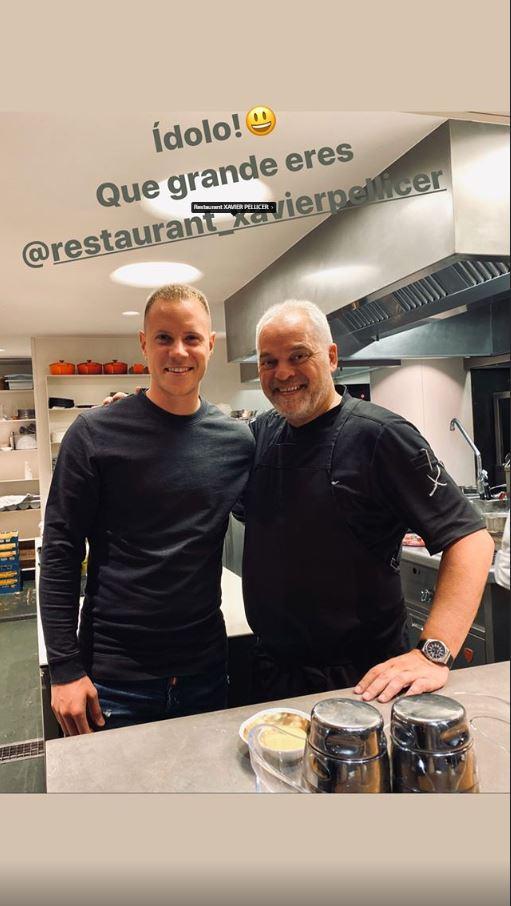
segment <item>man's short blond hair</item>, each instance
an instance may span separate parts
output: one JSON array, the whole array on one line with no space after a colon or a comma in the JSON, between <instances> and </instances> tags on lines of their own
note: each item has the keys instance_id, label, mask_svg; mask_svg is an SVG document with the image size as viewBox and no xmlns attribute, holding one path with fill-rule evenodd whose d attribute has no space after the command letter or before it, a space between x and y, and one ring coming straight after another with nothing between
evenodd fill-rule
<instances>
[{"instance_id":1,"label":"man's short blond hair","mask_svg":"<svg viewBox=\"0 0 511 906\"><path fill-rule=\"evenodd\" d=\"M159 301L166 302L178 302L190 299L195 299L202 305L211 321L211 315L209 305L205 296L202 292L187 284L169 284L158 288L151 293L146 302L144 313L144 322L145 324L149 313L154 304Z\"/></svg>"}]
</instances>

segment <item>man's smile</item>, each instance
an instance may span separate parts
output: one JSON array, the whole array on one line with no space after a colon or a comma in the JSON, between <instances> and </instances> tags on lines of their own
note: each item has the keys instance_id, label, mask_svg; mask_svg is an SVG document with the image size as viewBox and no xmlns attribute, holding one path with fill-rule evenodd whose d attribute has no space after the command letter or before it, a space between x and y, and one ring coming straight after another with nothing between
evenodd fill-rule
<instances>
[{"instance_id":1,"label":"man's smile","mask_svg":"<svg viewBox=\"0 0 511 906\"><path fill-rule=\"evenodd\" d=\"M173 374L183 374L193 370L193 366L181 367L176 367L168 366L164 368L165 372Z\"/></svg>"},{"instance_id":2,"label":"man's smile","mask_svg":"<svg viewBox=\"0 0 511 906\"><path fill-rule=\"evenodd\" d=\"M303 389L308 385L304 384L296 384L294 385L290 385L287 387L276 387L272 390L275 394L276 392L285 394L292 393L299 391Z\"/></svg>"}]
</instances>

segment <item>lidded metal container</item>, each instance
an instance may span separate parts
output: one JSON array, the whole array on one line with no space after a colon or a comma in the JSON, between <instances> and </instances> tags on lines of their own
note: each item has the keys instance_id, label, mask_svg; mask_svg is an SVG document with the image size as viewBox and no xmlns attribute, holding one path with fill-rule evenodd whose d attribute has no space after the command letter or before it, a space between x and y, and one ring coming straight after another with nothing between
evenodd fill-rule
<instances>
[{"instance_id":1,"label":"lidded metal container","mask_svg":"<svg viewBox=\"0 0 511 906\"><path fill-rule=\"evenodd\" d=\"M303 757L303 782L310 791L321 793L369 793L390 792L390 768L382 716L376 708L363 702L344 698L332 698L317 702L311 713L310 729Z\"/></svg>"},{"instance_id":2,"label":"lidded metal container","mask_svg":"<svg viewBox=\"0 0 511 906\"><path fill-rule=\"evenodd\" d=\"M393 791L404 793L436 793L479 792L475 757L468 719L463 705L452 699L444 696L429 693L399 698L393 705L391 715L392 761Z\"/></svg>"}]
</instances>

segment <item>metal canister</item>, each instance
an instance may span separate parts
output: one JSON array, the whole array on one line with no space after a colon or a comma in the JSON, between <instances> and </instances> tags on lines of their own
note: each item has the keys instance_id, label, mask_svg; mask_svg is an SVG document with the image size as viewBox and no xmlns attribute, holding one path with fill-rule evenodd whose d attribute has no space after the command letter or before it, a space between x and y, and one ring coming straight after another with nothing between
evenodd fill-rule
<instances>
[{"instance_id":1,"label":"metal canister","mask_svg":"<svg viewBox=\"0 0 511 906\"><path fill-rule=\"evenodd\" d=\"M463 705L448 697L429 693L399 698L393 705L391 715L392 763L392 783L394 792L409 793L445 793L468 792L474 793L479 791L475 757L468 719Z\"/></svg>"},{"instance_id":2,"label":"metal canister","mask_svg":"<svg viewBox=\"0 0 511 906\"><path fill-rule=\"evenodd\" d=\"M303 782L310 791L320 793L369 793L390 792L390 768L382 716L376 708L363 702L345 698L332 698L317 702L311 713L310 729L305 748L303 762Z\"/></svg>"}]
</instances>

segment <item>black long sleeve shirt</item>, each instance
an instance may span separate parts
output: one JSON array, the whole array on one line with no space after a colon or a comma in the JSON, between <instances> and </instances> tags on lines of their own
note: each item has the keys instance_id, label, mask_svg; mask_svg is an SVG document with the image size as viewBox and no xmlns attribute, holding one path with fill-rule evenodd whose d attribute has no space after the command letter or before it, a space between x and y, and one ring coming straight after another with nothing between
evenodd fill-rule
<instances>
[{"instance_id":1,"label":"black long sleeve shirt","mask_svg":"<svg viewBox=\"0 0 511 906\"><path fill-rule=\"evenodd\" d=\"M201 672L225 658L226 637L222 614L220 585L223 541L230 510L243 489L250 470L254 443L250 430L203 400L197 413L186 417L170 414L140 394L125 399L106 409L95 409L81 414L67 431L60 450L46 508L39 594L42 621L52 682L69 682L87 673L97 680L131 680ZM77 636L80 572L87 538L89 546L86 592Z\"/></svg>"}]
</instances>

